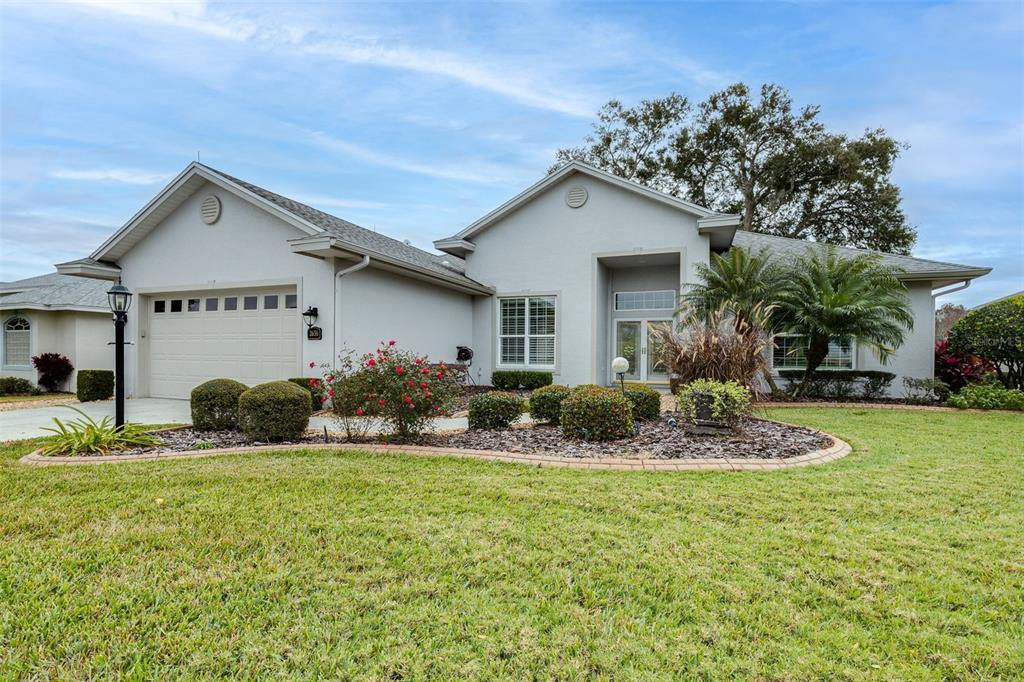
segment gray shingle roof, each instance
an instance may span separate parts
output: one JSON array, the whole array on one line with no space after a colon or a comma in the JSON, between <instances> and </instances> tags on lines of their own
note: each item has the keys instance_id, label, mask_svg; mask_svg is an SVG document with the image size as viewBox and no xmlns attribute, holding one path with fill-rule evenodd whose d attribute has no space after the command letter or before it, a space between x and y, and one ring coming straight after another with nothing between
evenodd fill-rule
<instances>
[{"instance_id":1,"label":"gray shingle roof","mask_svg":"<svg viewBox=\"0 0 1024 682\"><path fill-rule=\"evenodd\" d=\"M850 257L866 254L873 254L881 256L882 263L888 266L901 269L906 275L947 274L954 276L959 273L978 271L979 274L984 274L991 269L987 268L950 263L848 247L835 246L839 255ZM810 248L820 250L827 248L827 244L738 230L732 244L753 251L767 251L772 254L772 260L780 260L802 255Z\"/></svg>"},{"instance_id":2,"label":"gray shingle roof","mask_svg":"<svg viewBox=\"0 0 1024 682\"><path fill-rule=\"evenodd\" d=\"M44 307L58 309L71 307L80 308L95 308L99 311L109 311L106 294L111 282L53 273L11 282L0 282L0 308L7 309L22 307Z\"/></svg>"},{"instance_id":3,"label":"gray shingle roof","mask_svg":"<svg viewBox=\"0 0 1024 682\"><path fill-rule=\"evenodd\" d=\"M378 233L284 196L275 193L205 165L204 168L249 191L323 230L329 234L355 246L360 247L451 277L461 278L475 285L480 284L465 276L465 263L462 259L449 255L436 255L400 241Z\"/></svg>"}]
</instances>

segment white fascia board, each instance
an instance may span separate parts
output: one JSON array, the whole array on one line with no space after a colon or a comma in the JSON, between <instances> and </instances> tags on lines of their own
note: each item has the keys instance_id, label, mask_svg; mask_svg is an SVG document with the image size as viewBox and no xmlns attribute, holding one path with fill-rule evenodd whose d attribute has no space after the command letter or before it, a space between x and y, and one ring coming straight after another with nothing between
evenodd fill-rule
<instances>
[{"instance_id":1,"label":"white fascia board","mask_svg":"<svg viewBox=\"0 0 1024 682\"><path fill-rule=\"evenodd\" d=\"M902 281L927 281L925 280L955 282L975 279L986 275L991 272L992 268L975 268L966 270L954 271L906 272L899 273L895 276Z\"/></svg>"},{"instance_id":2,"label":"white fascia board","mask_svg":"<svg viewBox=\"0 0 1024 682\"><path fill-rule=\"evenodd\" d=\"M465 254L474 252L476 248L473 243L464 239L443 239L433 242L435 249L460 257L463 257Z\"/></svg>"},{"instance_id":3,"label":"white fascia board","mask_svg":"<svg viewBox=\"0 0 1024 682\"><path fill-rule=\"evenodd\" d=\"M721 214L700 218L697 222L699 230L703 231L707 229L726 227L739 227L743 217L738 214Z\"/></svg>"},{"instance_id":4,"label":"white fascia board","mask_svg":"<svg viewBox=\"0 0 1024 682\"><path fill-rule=\"evenodd\" d=\"M112 315L110 310L106 308L87 306L61 305L55 305L19 303L0 303L0 310L22 310L45 311L65 311Z\"/></svg>"},{"instance_id":5,"label":"white fascia board","mask_svg":"<svg viewBox=\"0 0 1024 682\"><path fill-rule=\"evenodd\" d=\"M84 263L76 261L66 263L56 264L55 267L59 274L83 277L111 281L115 281L119 279L121 274L120 268L111 265L101 264Z\"/></svg>"}]
</instances>

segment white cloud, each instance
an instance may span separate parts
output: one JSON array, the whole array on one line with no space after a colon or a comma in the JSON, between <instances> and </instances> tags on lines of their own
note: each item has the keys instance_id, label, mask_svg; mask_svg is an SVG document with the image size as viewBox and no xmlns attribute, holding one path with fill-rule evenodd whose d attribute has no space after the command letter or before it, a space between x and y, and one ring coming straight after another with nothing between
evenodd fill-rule
<instances>
[{"instance_id":1,"label":"white cloud","mask_svg":"<svg viewBox=\"0 0 1024 682\"><path fill-rule=\"evenodd\" d=\"M148 185L166 182L170 178L165 174L133 169L105 168L107 169L87 169L83 170L69 169L57 169L50 173L51 177L58 179L80 181L111 182L140 185Z\"/></svg>"}]
</instances>

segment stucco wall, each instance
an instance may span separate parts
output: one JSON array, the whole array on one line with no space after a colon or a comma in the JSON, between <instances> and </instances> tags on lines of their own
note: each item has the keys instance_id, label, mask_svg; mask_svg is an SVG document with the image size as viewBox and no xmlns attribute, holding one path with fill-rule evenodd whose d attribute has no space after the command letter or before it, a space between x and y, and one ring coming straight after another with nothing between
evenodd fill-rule
<instances>
[{"instance_id":1,"label":"stucco wall","mask_svg":"<svg viewBox=\"0 0 1024 682\"><path fill-rule=\"evenodd\" d=\"M903 377L924 378L932 378L934 374L934 300L931 294L931 281L922 283L909 283L907 293L915 319L914 329L907 332L904 343L889 360L886 364L882 364L868 347L857 348L857 369L889 371L897 375L890 389L890 394L895 397L903 397Z\"/></svg>"},{"instance_id":2,"label":"stucco wall","mask_svg":"<svg viewBox=\"0 0 1024 682\"><path fill-rule=\"evenodd\" d=\"M329 331L334 327L332 308L333 266L330 262L292 253L286 240L304 236L301 231L257 206L211 184L207 184L190 197L119 261L125 284L135 292L180 289L203 290L229 286L240 287L273 284L294 283L297 289L299 311L314 305L319 311L318 325L326 331L321 341L304 340L295 372L299 376L310 361L318 364L332 360L332 342ZM143 306L148 305L148 297L142 297L129 315L127 338L137 342L126 351L128 390L130 394L145 394L144 382L139 385L140 370L137 357L146 353L145 341L140 335L139 321L147 318ZM212 193L222 201L221 217L214 225L207 225L200 219L199 204Z\"/></svg>"},{"instance_id":3,"label":"stucco wall","mask_svg":"<svg viewBox=\"0 0 1024 682\"><path fill-rule=\"evenodd\" d=\"M111 369L113 365L113 351L107 343L113 340L113 329L109 313L99 313L68 311L57 311L22 310L18 311L0 311L0 319L5 320L15 316L27 318L31 323L30 344L30 357L49 352L59 353L68 357L75 369L64 389L74 391L77 387L77 370L82 369ZM3 376L17 376L37 384L38 374L34 367L17 368L6 366L6 357L1 372Z\"/></svg>"},{"instance_id":4,"label":"stucco wall","mask_svg":"<svg viewBox=\"0 0 1024 682\"><path fill-rule=\"evenodd\" d=\"M606 321L599 307L607 307L597 260L600 255L677 251L685 281L696 281L695 263L708 261L708 239L697 233L695 217L588 176L572 175L472 239L477 249L467 257L467 275L496 288L498 295L557 291L560 332L557 382L575 384L604 380ZM474 308L474 346L481 361L486 351L486 365L482 379L486 381L494 364L495 328L493 306L480 304ZM590 195L586 204L577 210L566 206L565 191L576 185L584 186Z\"/></svg>"},{"instance_id":5,"label":"stucco wall","mask_svg":"<svg viewBox=\"0 0 1024 682\"><path fill-rule=\"evenodd\" d=\"M348 348L359 355L377 348L381 340L395 339L402 348L429 355L432 360L453 362L456 357L456 345L472 346L473 305L471 296L393 273L369 267L341 278L338 287L338 349Z\"/></svg>"}]
</instances>

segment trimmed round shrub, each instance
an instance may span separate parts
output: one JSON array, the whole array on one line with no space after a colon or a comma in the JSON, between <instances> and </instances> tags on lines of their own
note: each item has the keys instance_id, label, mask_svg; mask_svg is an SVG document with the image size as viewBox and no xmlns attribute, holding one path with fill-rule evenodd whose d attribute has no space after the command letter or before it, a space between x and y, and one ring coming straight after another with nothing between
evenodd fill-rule
<instances>
[{"instance_id":1,"label":"trimmed round shrub","mask_svg":"<svg viewBox=\"0 0 1024 682\"><path fill-rule=\"evenodd\" d=\"M599 441L617 440L633 435L634 429L632 410L630 403L619 391L591 385L584 385L575 389L561 404L561 415L560 420L563 434L566 438Z\"/></svg>"},{"instance_id":2,"label":"trimmed round shrub","mask_svg":"<svg viewBox=\"0 0 1024 682\"><path fill-rule=\"evenodd\" d=\"M469 400L468 415L469 428L486 430L506 428L524 412L525 402L521 397L511 393L496 391L475 395Z\"/></svg>"},{"instance_id":3,"label":"trimmed round shrub","mask_svg":"<svg viewBox=\"0 0 1024 682\"><path fill-rule=\"evenodd\" d=\"M114 370L94 370L84 369L78 371L77 380L77 397L80 402L86 402L104 400L111 398L114 392Z\"/></svg>"},{"instance_id":4,"label":"trimmed round shrub","mask_svg":"<svg viewBox=\"0 0 1024 682\"><path fill-rule=\"evenodd\" d=\"M708 420L721 422L733 427L751 411L751 394L749 389L734 381L721 382L708 379L698 379L682 387L677 394L678 408L684 417L691 423Z\"/></svg>"},{"instance_id":5,"label":"trimmed round shrub","mask_svg":"<svg viewBox=\"0 0 1024 682\"><path fill-rule=\"evenodd\" d=\"M966 386L960 392L949 397L945 404L962 409L994 409L1024 411L1024 392L1016 389L1007 389L999 383L986 383Z\"/></svg>"},{"instance_id":6,"label":"trimmed round shrub","mask_svg":"<svg viewBox=\"0 0 1024 682\"><path fill-rule=\"evenodd\" d=\"M35 392L35 388L29 380L19 377L0 377L0 395L17 394L26 394Z\"/></svg>"},{"instance_id":7,"label":"trimmed round shrub","mask_svg":"<svg viewBox=\"0 0 1024 682\"><path fill-rule=\"evenodd\" d=\"M634 419L649 421L659 419L661 410L661 395L655 388L642 384L627 384L625 386L625 396L631 405Z\"/></svg>"},{"instance_id":8,"label":"trimmed round shrub","mask_svg":"<svg viewBox=\"0 0 1024 682\"><path fill-rule=\"evenodd\" d=\"M208 381L194 388L190 397L191 416L194 429L204 431L213 431L236 430L239 425L239 398L248 389L246 385L231 379L220 378Z\"/></svg>"},{"instance_id":9,"label":"trimmed round shrub","mask_svg":"<svg viewBox=\"0 0 1024 682\"><path fill-rule=\"evenodd\" d=\"M553 381L553 374L550 372L536 371L524 371L520 373L520 383L523 389L534 390L546 386L551 385Z\"/></svg>"},{"instance_id":10,"label":"trimmed round shrub","mask_svg":"<svg viewBox=\"0 0 1024 682\"><path fill-rule=\"evenodd\" d=\"M534 420L552 423L559 423L561 416L561 403L573 392L568 386L560 385L548 385L534 390L529 397L529 407L531 416Z\"/></svg>"},{"instance_id":11,"label":"trimmed round shrub","mask_svg":"<svg viewBox=\"0 0 1024 682\"><path fill-rule=\"evenodd\" d=\"M68 358L62 354L49 352L32 357L32 363L39 373L38 384L50 392L54 392L64 385L74 370L74 367Z\"/></svg>"},{"instance_id":12,"label":"trimmed round shrub","mask_svg":"<svg viewBox=\"0 0 1024 682\"><path fill-rule=\"evenodd\" d=\"M298 440L307 428L312 411L312 400L310 392L288 381L275 381L256 386L242 393L238 400L238 422L241 429L250 439L258 441Z\"/></svg>"},{"instance_id":13,"label":"trimmed round shrub","mask_svg":"<svg viewBox=\"0 0 1024 682\"><path fill-rule=\"evenodd\" d=\"M313 408L318 410L324 402L323 398L326 394L322 380L311 377L294 377L287 380L308 391L311 395Z\"/></svg>"}]
</instances>

